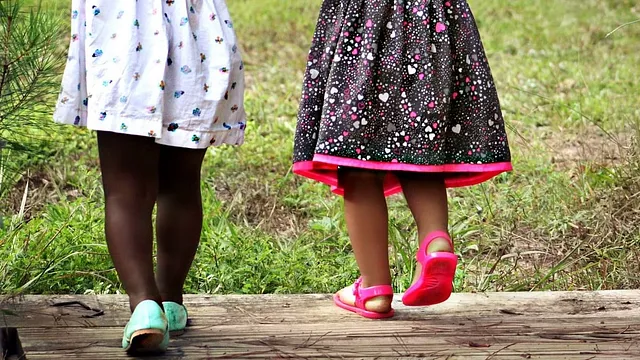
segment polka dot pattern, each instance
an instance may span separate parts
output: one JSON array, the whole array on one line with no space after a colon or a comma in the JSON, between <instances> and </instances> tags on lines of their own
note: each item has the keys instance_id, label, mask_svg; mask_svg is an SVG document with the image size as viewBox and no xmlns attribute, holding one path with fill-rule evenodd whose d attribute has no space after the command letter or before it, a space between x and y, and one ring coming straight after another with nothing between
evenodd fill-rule
<instances>
[{"instance_id":1,"label":"polka dot pattern","mask_svg":"<svg viewBox=\"0 0 640 360\"><path fill-rule=\"evenodd\" d=\"M436 168L461 176L470 169L469 165L503 164L505 168L510 167L510 152L497 92L474 18L466 0L414 0L325 0L309 54L295 140L294 163L320 162L311 166L319 172L332 168L325 165L344 165L384 170L402 169L402 164L410 165L411 171L439 172Z\"/></svg>"}]
</instances>

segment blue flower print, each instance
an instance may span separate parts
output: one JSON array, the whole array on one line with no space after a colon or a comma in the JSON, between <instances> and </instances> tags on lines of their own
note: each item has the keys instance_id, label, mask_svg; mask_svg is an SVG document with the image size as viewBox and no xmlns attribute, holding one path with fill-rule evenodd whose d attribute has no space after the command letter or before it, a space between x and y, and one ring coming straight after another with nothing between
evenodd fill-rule
<instances>
[{"instance_id":1,"label":"blue flower print","mask_svg":"<svg viewBox=\"0 0 640 360\"><path fill-rule=\"evenodd\" d=\"M195 108L192 113L193 113L194 116L199 116L197 117L201 116L201 109L197 108Z\"/></svg>"},{"instance_id":2,"label":"blue flower print","mask_svg":"<svg viewBox=\"0 0 640 360\"><path fill-rule=\"evenodd\" d=\"M183 91L177 91L174 93L174 97L177 98L179 98L186 93Z\"/></svg>"}]
</instances>

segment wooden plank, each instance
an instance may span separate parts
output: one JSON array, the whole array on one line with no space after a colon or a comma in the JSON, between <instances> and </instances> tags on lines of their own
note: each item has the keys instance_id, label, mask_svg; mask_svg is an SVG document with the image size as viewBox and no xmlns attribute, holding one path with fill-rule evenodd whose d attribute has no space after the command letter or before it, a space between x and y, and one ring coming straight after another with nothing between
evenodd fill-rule
<instances>
[{"instance_id":1,"label":"wooden plank","mask_svg":"<svg viewBox=\"0 0 640 360\"><path fill-rule=\"evenodd\" d=\"M476 318L515 314L544 317L562 318L585 317L640 317L640 291L609 291L605 292L574 292L454 294L448 302L428 308L407 308L402 306L399 295L393 301L398 314L393 320L422 320L446 316L450 318L466 318L470 316ZM228 296L187 296L185 300L195 325L216 325L232 323L314 323L319 318L326 318L331 321L352 316L333 306L330 295L273 295L243 296L232 295ZM77 307L53 308L50 304L73 300L79 300L91 306L105 310L106 314L98 319L101 326L124 326L129 316L126 310L126 296L103 296L28 296L17 298L6 298L0 301L0 307L20 313L21 317L5 316L6 326L49 326L56 327L61 325L83 327L96 325L96 320L81 317L92 313Z\"/></svg>"},{"instance_id":2,"label":"wooden plank","mask_svg":"<svg viewBox=\"0 0 640 360\"><path fill-rule=\"evenodd\" d=\"M429 308L408 308L401 306L398 296L394 301L399 316L389 321L370 321L335 308L327 295L203 296L190 296L186 299L193 325L184 336L174 339L169 353L162 359L267 358L352 358L375 357L382 358L415 357L429 359L640 359L640 291L613 291L589 293L541 293L455 294L449 302ZM62 296L50 297L28 296L21 298L3 299L0 308L5 309L5 323L18 328L28 359L126 359L119 347L121 331L129 316L125 296ZM105 315L94 319L81 318L91 312L77 308L52 308L50 304L71 299L105 310Z\"/></svg>"}]
</instances>

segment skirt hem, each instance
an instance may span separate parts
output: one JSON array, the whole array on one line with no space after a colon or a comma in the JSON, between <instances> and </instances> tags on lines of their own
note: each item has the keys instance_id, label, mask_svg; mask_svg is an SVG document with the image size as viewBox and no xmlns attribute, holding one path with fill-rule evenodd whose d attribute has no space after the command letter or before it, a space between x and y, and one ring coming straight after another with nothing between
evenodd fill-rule
<instances>
[{"instance_id":1,"label":"skirt hem","mask_svg":"<svg viewBox=\"0 0 640 360\"><path fill-rule=\"evenodd\" d=\"M304 161L295 163L293 167L294 173L325 184L330 186L333 193L343 196L344 192L338 181L338 170L340 166L388 172L384 185L384 193L386 197L402 192L401 184L393 172L438 173L457 173L461 175L445 179L446 188L451 188L471 186L487 181L505 172L509 172L513 170L511 162L506 162L486 164L455 164L433 165L422 165L369 161L326 155L315 154L313 161Z\"/></svg>"},{"instance_id":2,"label":"skirt hem","mask_svg":"<svg viewBox=\"0 0 640 360\"><path fill-rule=\"evenodd\" d=\"M59 124L70 125L95 131L104 131L128 135L155 138L156 143L167 146L195 149L201 149L223 145L242 145L244 142L246 120L245 116L240 117L236 126L235 122L231 129L224 128L213 130L194 130L177 128L171 131L165 126L163 126L162 119L154 119L138 120L130 123L129 127L116 126L117 122L107 122L101 123L96 122L84 123L80 122L76 123L69 121L69 113L65 113L59 110L54 116L54 121Z\"/></svg>"}]
</instances>

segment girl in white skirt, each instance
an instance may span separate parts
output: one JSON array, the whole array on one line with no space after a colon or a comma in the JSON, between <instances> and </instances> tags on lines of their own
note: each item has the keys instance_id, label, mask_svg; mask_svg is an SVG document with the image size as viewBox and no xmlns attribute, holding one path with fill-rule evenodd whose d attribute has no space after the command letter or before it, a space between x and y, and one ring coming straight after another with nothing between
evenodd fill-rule
<instances>
[{"instance_id":1,"label":"girl in white skirt","mask_svg":"<svg viewBox=\"0 0 640 360\"><path fill-rule=\"evenodd\" d=\"M202 227L202 206L200 188L200 172L206 148L224 144L239 145L243 142L245 126L243 66L230 16L223 0L72 0L72 32L67 65L55 117L56 122L86 127L97 131L99 152L106 203L106 239L117 271L130 300L132 316L124 331L123 348L132 353L163 352L168 346L169 332L184 331L187 321L187 313L182 301L183 286L198 246ZM152 210L157 202L157 270L154 274Z\"/></svg>"}]
</instances>

